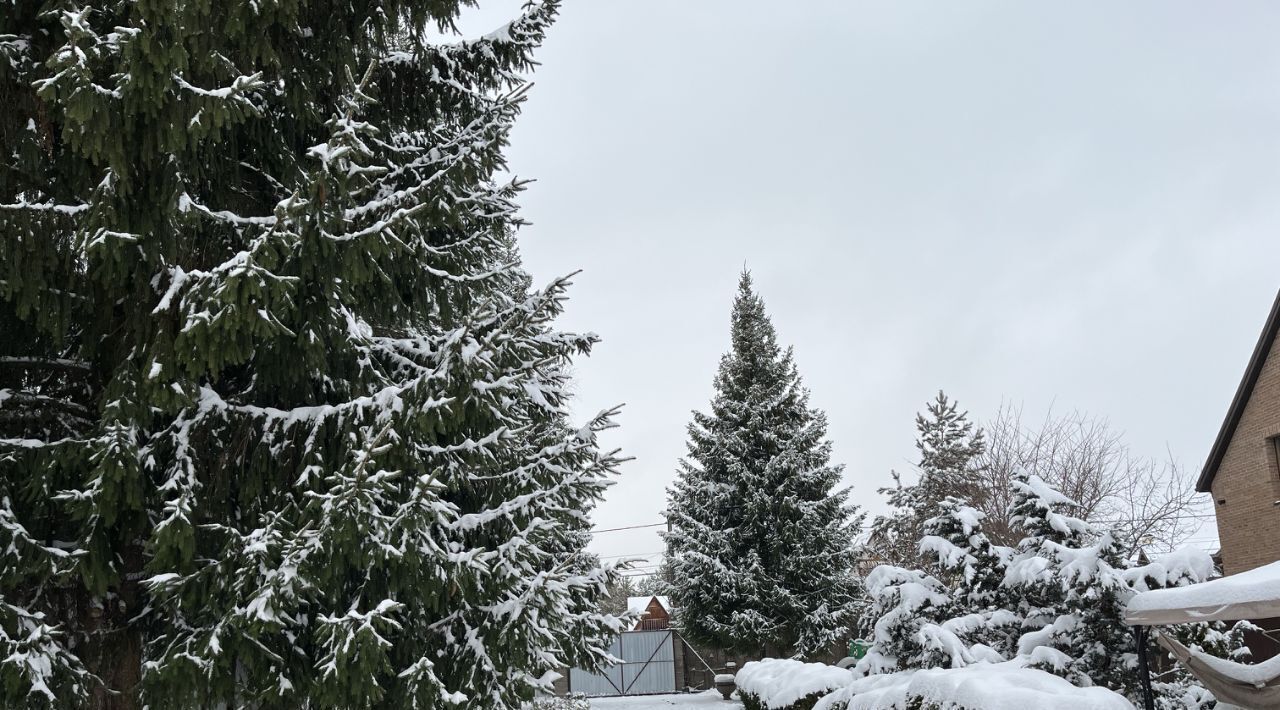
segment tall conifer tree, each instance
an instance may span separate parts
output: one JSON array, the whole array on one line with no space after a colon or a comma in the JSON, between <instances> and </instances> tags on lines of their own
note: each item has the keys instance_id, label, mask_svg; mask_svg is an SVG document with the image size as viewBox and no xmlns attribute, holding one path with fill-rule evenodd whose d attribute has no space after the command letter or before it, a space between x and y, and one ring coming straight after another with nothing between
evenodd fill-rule
<instances>
[{"instance_id":1,"label":"tall conifer tree","mask_svg":"<svg viewBox=\"0 0 1280 710\"><path fill-rule=\"evenodd\" d=\"M500 180L508 134L525 92L524 74L558 7L554 0L529 5L520 20L480 40L434 45L423 39L430 26L447 33L467 0L140 2L4 0L0 10L0 295L0 704L6 707L511 708L561 663L594 663L618 621L595 610L613 573L571 564L586 520L618 458L597 448L596 432L610 425L609 412L576 429L565 422L567 363L595 339L554 330L566 283L531 292L512 247L519 183Z\"/></svg>"},{"instance_id":2,"label":"tall conifer tree","mask_svg":"<svg viewBox=\"0 0 1280 710\"><path fill-rule=\"evenodd\" d=\"M853 571L852 536L860 517L848 501L849 491L839 487L842 467L831 464L825 414L810 406L790 349L779 347L775 331L748 273L743 273L733 308L730 351L721 359L710 413L696 413L688 429L688 455L669 494L667 552L672 574L672 595L682 629L693 639L728 649L811 656L824 650L848 632L858 587Z\"/></svg>"}]
</instances>

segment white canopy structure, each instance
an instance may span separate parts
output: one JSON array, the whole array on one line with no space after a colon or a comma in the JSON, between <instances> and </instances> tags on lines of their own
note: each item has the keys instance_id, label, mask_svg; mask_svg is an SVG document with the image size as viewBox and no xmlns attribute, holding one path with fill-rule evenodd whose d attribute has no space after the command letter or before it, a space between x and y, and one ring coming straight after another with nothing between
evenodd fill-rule
<instances>
[{"instance_id":1,"label":"white canopy structure","mask_svg":"<svg viewBox=\"0 0 1280 710\"><path fill-rule=\"evenodd\" d=\"M1280 561L1248 571L1193 585L1148 591L1136 594L1128 603L1125 614L1125 622L1132 626L1141 626L1280 617Z\"/></svg>"},{"instance_id":2,"label":"white canopy structure","mask_svg":"<svg viewBox=\"0 0 1280 710\"><path fill-rule=\"evenodd\" d=\"M1171 637L1159 633L1156 640L1193 674L1220 702L1229 703L1239 708L1263 710L1280 707L1280 655L1258 664L1241 664L1189 649Z\"/></svg>"},{"instance_id":3,"label":"white canopy structure","mask_svg":"<svg viewBox=\"0 0 1280 710\"><path fill-rule=\"evenodd\" d=\"M1280 561L1250 571L1193 585L1141 592L1135 595L1126 606L1125 622L1132 626L1143 626L1280 617ZM1243 708L1280 708L1280 656L1258 664L1241 664L1188 649L1169 636L1157 634L1155 639L1196 676L1218 700ZM1144 636L1139 633L1140 646Z\"/></svg>"}]
</instances>

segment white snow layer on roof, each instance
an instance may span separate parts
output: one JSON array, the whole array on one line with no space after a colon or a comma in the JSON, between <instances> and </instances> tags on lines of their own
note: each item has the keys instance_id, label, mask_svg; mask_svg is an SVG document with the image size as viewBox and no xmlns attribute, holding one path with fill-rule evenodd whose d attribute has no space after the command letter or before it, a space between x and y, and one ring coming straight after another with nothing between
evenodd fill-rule
<instances>
[{"instance_id":1,"label":"white snow layer on roof","mask_svg":"<svg viewBox=\"0 0 1280 710\"><path fill-rule=\"evenodd\" d=\"M847 702L847 710L896 710L909 707L912 700L918 698L928 704L937 704L943 707L971 710L1134 710L1133 705L1121 695L1101 687L1080 688L1063 679L1043 671L1021 667L1015 661L995 664L981 663L960 668L911 671L863 677L820 700L813 710L828 710Z\"/></svg>"},{"instance_id":2,"label":"white snow layer on roof","mask_svg":"<svg viewBox=\"0 0 1280 710\"><path fill-rule=\"evenodd\" d=\"M1280 616L1280 561L1252 570L1198 584L1138 593L1128 602L1124 620L1131 625L1171 624L1213 620L1259 619Z\"/></svg>"},{"instance_id":3,"label":"white snow layer on roof","mask_svg":"<svg viewBox=\"0 0 1280 710\"><path fill-rule=\"evenodd\" d=\"M774 708L787 707L808 696L817 693L827 693L846 686L853 680L852 671L821 663L806 663L790 659L764 659L763 661L746 663L735 676L735 682L739 692L756 695L765 707Z\"/></svg>"},{"instance_id":4,"label":"white snow layer on roof","mask_svg":"<svg viewBox=\"0 0 1280 710\"><path fill-rule=\"evenodd\" d=\"M629 613L644 613L648 607L651 600L656 598L661 606L669 613L672 612L668 596L650 596L628 597L627 604Z\"/></svg>"}]
</instances>

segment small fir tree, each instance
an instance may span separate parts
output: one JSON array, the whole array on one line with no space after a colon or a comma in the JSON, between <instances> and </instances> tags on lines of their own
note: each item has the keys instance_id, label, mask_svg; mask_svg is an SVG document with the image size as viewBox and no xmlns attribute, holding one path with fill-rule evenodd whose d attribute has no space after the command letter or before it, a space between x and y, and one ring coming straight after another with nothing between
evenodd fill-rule
<instances>
[{"instance_id":1,"label":"small fir tree","mask_svg":"<svg viewBox=\"0 0 1280 710\"><path fill-rule=\"evenodd\" d=\"M855 553L851 541L859 516L848 500L849 490L839 488L841 467L831 465L825 414L810 407L790 350L783 350L748 273L743 273L733 308L730 352L723 357L715 382L716 393L709 414L695 413L689 428L688 454L669 493L667 555L672 574L671 592L681 628L693 640L727 649L812 656L828 648L848 632L859 587L853 571Z\"/></svg>"},{"instance_id":2,"label":"small fir tree","mask_svg":"<svg viewBox=\"0 0 1280 710\"><path fill-rule=\"evenodd\" d=\"M863 619L872 622L865 635L872 643L856 668L857 672L868 674L890 673L903 670L951 665L946 652L961 645L958 639L947 638L941 643L938 623L950 616L952 601L949 592L939 580L920 571L888 565L879 565L864 579L870 601Z\"/></svg>"},{"instance_id":3,"label":"small fir tree","mask_svg":"<svg viewBox=\"0 0 1280 710\"><path fill-rule=\"evenodd\" d=\"M595 339L554 329L567 283L532 291L513 250L520 183L505 181L504 147L522 101L533 54L558 10L555 0L530 4L522 18L481 40L435 45L425 40L429 26L448 33L466 0L355 2L8 2L0 13L0 154L0 473L0 598L0 705L7 707L516 708L564 664L598 664L619 621L596 608L615 574L581 562L582 532L619 459L595 441L610 412L577 427L567 425L568 367Z\"/></svg>"},{"instance_id":4,"label":"small fir tree","mask_svg":"<svg viewBox=\"0 0 1280 710\"><path fill-rule=\"evenodd\" d=\"M916 545L924 533L925 522L937 514L936 506L948 496L964 498L973 490L973 461L985 452L984 433L970 422L966 411L959 410L958 404L939 391L934 401L926 406L926 412L917 414L916 420L919 479L913 484L903 485L899 474L894 472L895 487L880 490L888 499L892 512L888 515L877 517L872 524L867 547L889 564L912 565L916 557Z\"/></svg>"},{"instance_id":5,"label":"small fir tree","mask_svg":"<svg viewBox=\"0 0 1280 710\"><path fill-rule=\"evenodd\" d=\"M922 563L948 587L950 599L948 611L953 617L944 623L953 632L972 643L988 646L1003 657L1010 657L1021 630L1022 618L1007 609L1007 595L1002 585L1013 550L993 544L983 531L984 513L967 505L962 499L947 497L937 505L938 515L924 523L925 536L920 540L919 547Z\"/></svg>"},{"instance_id":6,"label":"small fir tree","mask_svg":"<svg viewBox=\"0 0 1280 710\"><path fill-rule=\"evenodd\" d=\"M1007 569L1004 585L1010 606L1017 605L1026 630L1018 641L1017 653L1027 659L1029 665L1054 673L1080 686L1099 685L1121 693L1137 702L1140 692L1133 633L1123 622L1124 608L1133 591L1125 575L1127 563L1111 535L1068 513L1079 506L1036 476L1022 474L1015 478L1010 520L1024 535Z\"/></svg>"},{"instance_id":7,"label":"small fir tree","mask_svg":"<svg viewBox=\"0 0 1280 710\"><path fill-rule=\"evenodd\" d=\"M960 611L967 613L977 613L990 609L1000 601L999 590L1005 566L1012 551L992 543L983 531L984 514L968 505L963 499L948 496L936 505L937 516L925 521L919 547L922 558L934 568L935 576L951 582L952 596Z\"/></svg>"}]
</instances>

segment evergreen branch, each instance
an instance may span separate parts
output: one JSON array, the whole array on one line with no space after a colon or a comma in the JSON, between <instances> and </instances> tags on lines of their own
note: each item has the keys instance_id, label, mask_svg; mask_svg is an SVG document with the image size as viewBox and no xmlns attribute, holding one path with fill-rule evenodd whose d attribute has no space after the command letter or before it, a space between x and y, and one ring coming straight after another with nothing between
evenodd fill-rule
<instances>
[{"instance_id":1,"label":"evergreen branch","mask_svg":"<svg viewBox=\"0 0 1280 710\"><path fill-rule=\"evenodd\" d=\"M85 421L89 421L92 416L91 410L83 405L57 398L9 389L0 389L0 408L8 401L16 404L55 410L62 413L69 414ZM0 412L10 414L1 408Z\"/></svg>"},{"instance_id":2,"label":"evergreen branch","mask_svg":"<svg viewBox=\"0 0 1280 710\"><path fill-rule=\"evenodd\" d=\"M243 97L250 91L262 88L266 85L262 78L262 71L249 75L243 75L236 78L229 87L211 90L207 90L189 83L180 74L174 73L172 77L177 85L182 89L198 96L223 100L232 99L257 110L256 106Z\"/></svg>"},{"instance_id":3,"label":"evergreen branch","mask_svg":"<svg viewBox=\"0 0 1280 710\"><path fill-rule=\"evenodd\" d=\"M84 361L61 358L50 358L30 356L0 356L0 366L8 366L20 368L53 369L78 373L86 373L91 371L91 365Z\"/></svg>"},{"instance_id":4,"label":"evergreen branch","mask_svg":"<svg viewBox=\"0 0 1280 710\"><path fill-rule=\"evenodd\" d=\"M0 210L13 211L23 210L41 212L50 212L68 216L80 214L90 209L90 204L67 205L55 203L51 201L42 203L31 203L22 198L16 203L0 203Z\"/></svg>"}]
</instances>

